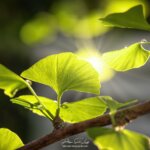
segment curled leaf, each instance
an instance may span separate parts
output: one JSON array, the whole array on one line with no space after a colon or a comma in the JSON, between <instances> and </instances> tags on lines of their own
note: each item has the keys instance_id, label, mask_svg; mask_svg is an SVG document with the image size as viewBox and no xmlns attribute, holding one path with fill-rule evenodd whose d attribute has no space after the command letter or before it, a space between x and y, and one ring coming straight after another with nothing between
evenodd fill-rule
<instances>
[{"instance_id":1,"label":"curled leaf","mask_svg":"<svg viewBox=\"0 0 150 150\"><path fill-rule=\"evenodd\" d=\"M3 89L5 94L9 96L10 97L11 97L15 96L16 92L22 89L27 87L27 83L20 77L16 74L10 70L6 68L6 67L1 64L0 65L0 89Z\"/></svg>"},{"instance_id":2,"label":"curled leaf","mask_svg":"<svg viewBox=\"0 0 150 150\"><path fill-rule=\"evenodd\" d=\"M113 26L123 28L131 28L135 29L146 30L150 31L150 24L148 24L148 23L145 18L144 18L142 5L137 5L122 13L116 13L110 14L104 18L100 18L101 22L102 20L104 24L108 26Z\"/></svg>"},{"instance_id":3,"label":"curled leaf","mask_svg":"<svg viewBox=\"0 0 150 150\"><path fill-rule=\"evenodd\" d=\"M149 57L150 54L148 50L144 49L142 46L143 43L135 43L127 47L126 47L120 50L117 50L104 53L103 56L104 61L112 68L117 71L126 71L134 68L138 68L142 66L148 61ZM146 44L146 41L145 43Z\"/></svg>"}]
</instances>

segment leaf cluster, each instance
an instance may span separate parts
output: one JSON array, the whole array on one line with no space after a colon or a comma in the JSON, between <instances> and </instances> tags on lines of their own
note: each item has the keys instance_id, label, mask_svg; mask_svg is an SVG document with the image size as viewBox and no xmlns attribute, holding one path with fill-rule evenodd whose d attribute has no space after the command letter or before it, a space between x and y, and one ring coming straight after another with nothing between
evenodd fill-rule
<instances>
[{"instance_id":1,"label":"leaf cluster","mask_svg":"<svg viewBox=\"0 0 150 150\"><path fill-rule=\"evenodd\" d=\"M149 146L148 137L135 132L123 129L117 126L114 116L117 110L123 107L130 105L137 101L128 101L124 103L121 103L108 96L99 96L101 86L100 81L100 77L98 73L91 64L81 58L75 54L68 52L65 53L55 54L46 57L40 60L24 71L19 76L1 64L0 65L0 89L3 89L5 94L11 98L11 102L22 106L30 110L36 114L48 118L53 124L55 129L65 127L65 123L74 123L97 117L104 114L108 109L111 117L113 128L92 128L87 130L88 135L92 138L95 144L101 149L110 149L119 150L121 146L123 150L148 150ZM148 60L150 55L149 51L143 48L143 44L149 44L149 42L144 42L142 41L131 45L128 47L122 49L104 53L103 56L104 61L112 68L117 71L125 71L143 66ZM101 19L105 23L118 27L150 30L150 27L143 17L142 6L136 6L123 13L119 13L111 14ZM0 129L1 140L0 141L0 150L15 149L23 146L23 144L16 134L6 129ZM72 102L67 102L67 99L64 103L60 102L64 92L68 91L71 90L95 94L96 96ZM56 100L37 95L29 81L36 82L48 86L54 90L57 96ZM32 95L21 95L15 98L16 92L24 88L28 88ZM129 20L129 18L133 21L125 22L125 20ZM14 144L11 138L16 139ZM6 139L7 134L7 141L2 140ZM108 144L108 138L110 141Z\"/></svg>"}]
</instances>

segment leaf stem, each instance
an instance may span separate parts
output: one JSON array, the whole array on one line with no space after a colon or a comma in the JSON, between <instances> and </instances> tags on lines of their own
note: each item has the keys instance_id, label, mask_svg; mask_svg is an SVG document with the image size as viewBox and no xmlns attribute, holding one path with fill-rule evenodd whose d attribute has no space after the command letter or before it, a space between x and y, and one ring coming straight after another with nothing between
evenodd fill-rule
<instances>
[{"instance_id":1,"label":"leaf stem","mask_svg":"<svg viewBox=\"0 0 150 150\"><path fill-rule=\"evenodd\" d=\"M110 112L110 118L112 123L112 127L115 128L116 126L116 122L115 117L116 111L112 111L114 112Z\"/></svg>"},{"instance_id":2,"label":"leaf stem","mask_svg":"<svg viewBox=\"0 0 150 150\"><path fill-rule=\"evenodd\" d=\"M61 106L61 100L62 94L60 94L59 96L58 94L57 100L58 104L58 108L62 107Z\"/></svg>"},{"instance_id":3,"label":"leaf stem","mask_svg":"<svg viewBox=\"0 0 150 150\"><path fill-rule=\"evenodd\" d=\"M40 108L40 110L51 122L54 119L54 117L51 112L49 112L42 103L41 101L31 86L30 83L26 82L27 83L27 86L31 93L34 95L38 102L46 112L46 113ZM46 114L46 113L48 113ZM48 115L47 115L48 114Z\"/></svg>"},{"instance_id":4,"label":"leaf stem","mask_svg":"<svg viewBox=\"0 0 150 150\"><path fill-rule=\"evenodd\" d=\"M62 93L61 95L60 93L57 97L58 108L57 109L56 116L58 117L60 112L61 102Z\"/></svg>"},{"instance_id":5,"label":"leaf stem","mask_svg":"<svg viewBox=\"0 0 150 150\"><path fill-rule=\"evenodd\" d=\"M60 117L59 115L60 115L61 101L62 94L58 94L57 96L57 100L58 106L57 108L55 117L53 121L53 125L55 129L55 130L63 127L63 121Z\"/></svg>"}]
</instances>

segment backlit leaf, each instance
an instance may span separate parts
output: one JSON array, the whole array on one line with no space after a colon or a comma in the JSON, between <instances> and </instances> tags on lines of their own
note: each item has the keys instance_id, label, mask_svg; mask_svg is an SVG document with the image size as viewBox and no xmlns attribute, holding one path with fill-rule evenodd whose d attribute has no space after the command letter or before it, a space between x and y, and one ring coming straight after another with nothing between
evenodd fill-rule
<instances>
[{"instance_id":1,"label":"backlit leaf","mask_svg":"<svg viewBox=\"0 0 150 150\"><path fill-rule=\"evenodd\" d=\"M125 130L115 131L114 129L108 128L100 128L96 127L98 128L92 128L87 130L88 135L90 136L97 147L101 150L107 149L108 150L143 150L148 150L150 149L149 144L148 137L147 137L143 135L129 130Z\"/></svg>"},{"instance_id":2,"label":"backlit leaf","mask_svg":"<svg viewBox=\"0 0 150 150\"><path fill-rule=\"evenodd\" d=\"M68 102L63 103L61 107L60 108L60 118L64 120L65 122L69 122L72 123L81 121L93 118L101 115L106 111L107 107L105 103L101 98L97 97L93 97L91 98L87 98L79 101L67 103ZM31 95L23 95L25 96L20 96L16 98L11 99L12 102L22 106L26 108L39 115L46 117L40 110L42 107L37 101L35 97ZM57 103L57 102L47 98L39 96L39 98L42 104L48 111L52 113L53 117L54 116L56 115ZM46 113L46 112L43 108L44 113Z\"/></svg>"},{"instance_id":3,"label":"backlit leaf","mask_svg":"<svg viewBox=\"0 0 150 150\"><path fill-rule=\"evenodd\" d=\"M122 103L117 101L118 100L114 100L112 97L108 96L101 96L100 98L104 101L110 110L110 112L114 112L118 110L117 109L128 106L132 104L137 102L137 100L129 100Z\"/></svg>"},{"instance_id":4,"label":"backlit leaf","mask_svg":"<svg viewBox=\"0 0 150 150\"><path fill-rule=\"evenodd\" d=\"M64 121L72 123L83 121L89 119L94 118L101 115L106 111L107 107L105 103L100 99L102 98L96 97L90 97L92 98L87 98L79 101L68 103L63 103L61 107L60 116Z\"/></svg>"},{"instance_id":5,"label":"backlit leaf","mask_svg":"<svg viewBox=\"0 0 150 150\"><path fill-rule=\"evenodd\" d=\"M123 28L132 28L137 29L146 30L150 31L150 26L147 22L145 18L144 18L142 5L137 5L122 13L116 13L110 14L104 18L99 19L102 20L104 23L105 24L109 26L113 26Z\"/></svg>"},{"instance_id":6,"label":"backlit leaf","mask_svg":"<svg viewBox=\"0 0 150 150\"><path fill-rule=\"evenodd\" d=\"M12 103L14 103L22 106L32 111L32 112L42 116L43 116L47 117L41 112L41 108L44 112L44 113L48 115L46 111L42 108L42 105L43 105L44 105L45 108L50 111L53 116L55 116L57 107L57 102L55 102L55 101L45 97L38 96L38 99L39 97L40 101L42 104L41 106L35 97L36 96L30 95L24 95L22 96L21 96L11 99Z\"/></svg>"},{"instance_id":7,"label":"backlit leaf","mask_svg":"<svg viewBox=\"0 0 150 150\"><path fill-rule=\"evenodd\" d=\"M0 150L14 150L24 145L19 137L13 132L8 129L4 128L0 128Z\"/></svg>"},{"instance_id":8,"label":"backlit leaf","mask_svg":"<svg viewBox=\"0 0 150 150\"><path fill-rule=\"evenodd\" d=\"M16 74L10 70L6 68L6 67L1 64L0 65L0 89L3 89L5 94L9 96L9 97L13 97L16 93L17 91L26 87L27 87L27 85L25 81L20 77Z\"/></svg>"},{"instance_id":9,"label":"backlit leaf","mask_svg":"<svg viewBox=\"0 0 150 150\"><path fill-rule=\"evenodd\" d=\"M56 54L49 56L39 61L32 66L21 74L24 78L47 85L53 88L56 92L59 95L68 90L75 90L79 91L92 93L97 94L99 94L100 85L99 76L98 74L92 66L92 65L81 59L74 54L67 52L69 53L64 53Z\"/></svg>"},{"instance_id":10,"label":"backlit leaf","mask_svg":"<svg viewBox=\"0 0 150 150\"><path fill-rule=\"evenodd\" d=\"M149 57L150 54L148 50L144 49L141 45L145 43L136 43L134 44L133 44L128 47L124 48L120 50L117 50L104 53L103 56L104 61L106 61L110 67L117 71L126 71L134 68L138 68L142 66L148 61Z\"/></svg>"}]
</instances>

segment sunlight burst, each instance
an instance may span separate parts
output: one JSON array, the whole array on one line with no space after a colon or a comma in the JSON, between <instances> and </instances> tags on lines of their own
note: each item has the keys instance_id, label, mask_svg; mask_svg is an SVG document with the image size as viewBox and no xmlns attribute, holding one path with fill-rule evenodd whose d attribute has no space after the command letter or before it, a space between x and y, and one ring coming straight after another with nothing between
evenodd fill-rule
<instances>
[{"instance_id":1,"label":"sunlight burst","mask_svg":"<svg viewBox=\"0 0 150 150\"><path fill-rule=\"evenodd\" d=\"M84 49L80 50L76 53L85 60L89 62L95 69L99 74L100 76L100 78L102 82L107 81L113 77L114 75L114 71L110 68L109 67L103 60L100 53L98 51L94 50L93 50Z\"/></svg>"}]
</instances>

